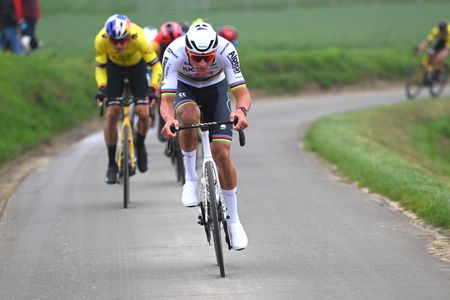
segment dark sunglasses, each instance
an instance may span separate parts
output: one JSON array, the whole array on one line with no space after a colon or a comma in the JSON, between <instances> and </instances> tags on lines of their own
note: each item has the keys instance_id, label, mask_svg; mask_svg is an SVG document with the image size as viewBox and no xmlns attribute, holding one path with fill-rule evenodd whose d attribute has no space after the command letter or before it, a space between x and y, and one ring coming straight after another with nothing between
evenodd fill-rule
<instances>
[{"instance_id":1,"label":"dark sunglasses","mask_svg":"<svg viewBox=\"0 0 450 300\"><path fill-rule=\"evenodd\" d=\"M215 56L215 52L213 52L209 54L198 54L190 53L189 51L189 58L197 63L199 63L203 60L207 63L209 63L214 60Z\"/></svg>"}]
</instances>

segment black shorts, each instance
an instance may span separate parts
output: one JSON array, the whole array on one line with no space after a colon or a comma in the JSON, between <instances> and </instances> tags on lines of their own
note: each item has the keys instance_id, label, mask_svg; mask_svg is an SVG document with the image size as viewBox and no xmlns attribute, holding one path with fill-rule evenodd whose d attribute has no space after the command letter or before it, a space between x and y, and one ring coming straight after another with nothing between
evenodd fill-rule
<instances>
[{"instance_id":1,"label":"black shorts","mask_svg":"<svg viewBox=\"0 0 450 300\"><path fill-rule=\"evenodd\" d=\"M446 40L444 39L437 39L433 47L433 51L434 49L436 53L446 48Z\"/></svg>"},{"instance_id":2,"label":"black shorts","mask_svg":"<svg viewBox=\"0 0 450 300\"><path fill-rule=\"evenodd\" d=\"M231 112L230 101L228 95L228 86L226 80L224 80L216 84L202 88L197 88L184 83L178 80L178 85L174 103L175 112L184 105L195 103L200 107L202 122L210 122L215 121L220 122L229 120L229 116ZM210 135L210 140L213 142L232 142L232 125L221 125L212 127L209 131Z\"/></svg>"},{"instance_id":3,"label":"black shorts","mask_svg":"<svg viewBox=\"0 0 450 300\"><path fill-rule=\"evenodd\" d=\"M121 98L124 90L124 78L129 78L130 90L136 104L146 104L150 102L146 98L148 83L146 74L147 70L147 66L143 59L140 62L135 65L128 67L123 67L108 61L106 65L107 77L107 83L106 92L108 96L108 105L119 104L117 98Z\"/></svg>"}]
</instances>

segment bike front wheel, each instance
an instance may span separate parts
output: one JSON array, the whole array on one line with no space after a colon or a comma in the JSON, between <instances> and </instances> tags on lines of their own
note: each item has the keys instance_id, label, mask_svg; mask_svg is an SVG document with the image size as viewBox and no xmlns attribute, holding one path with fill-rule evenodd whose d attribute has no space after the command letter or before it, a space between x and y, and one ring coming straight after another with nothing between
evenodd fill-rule
<instances>
[{"instance_id":1,"label":"bike front wheel","mask_svg":"<svg viewBox=\"0 0 450 300\"><path fill-rule=\"evenodd\" d=\"M407 79L405 89L406 87L406 92L407 98L411 100L416 98L419 95L424 84L424 80L426 79L426 72L425 68L421 65L415 67L410 74L409 74Z\"/></svg>"},{"instance_id":2,"label":"bike front wheel","mask_svg":"<svg viewBox=\"0 0 450 300\"><path fill-rule=\"evenodd\" d=\"M449 75L449 72L448 65L445 65L440 68L435 70L432 75L432 79L429 88L430 93L432 97L436 97L440 96L444 89L447 83Z\"/></svg>"},{"instance_id":3,"label":"bike front wheel","mask_svg":"<svg viewBox=\"0 0 450 300\"><path fill-rule=\"evenodd\" d=\"M207 183L208 199L210 213L209 215L213 224L212 228L213 234L214 245L217 263L219 267L221 277L225 277L225 269L224 264L222 243L221 236L220 228L219 211L218 200L216 195L215 180L217 180L215 177L214 167L212 162L207 162L205 166L206 171L205 175Z\"/></svg>"}]
</instances>

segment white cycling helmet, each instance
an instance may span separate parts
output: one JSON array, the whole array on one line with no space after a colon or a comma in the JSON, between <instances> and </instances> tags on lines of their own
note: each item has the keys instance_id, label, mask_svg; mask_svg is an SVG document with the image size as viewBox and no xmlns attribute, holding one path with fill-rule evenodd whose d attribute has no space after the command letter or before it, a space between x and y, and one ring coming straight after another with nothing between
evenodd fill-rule
<instances>
[{"instance_id":1,"label":"white cycling helmet","mask_svg":"<svg viewBox=\"0 0 450 300\"><path fill-rule=\"evenodd\" d=\"M191 26L188 31L185 38L186 44L187 49L191 52L197 54L208 54L216 50L218 43L218 38L216 33L210 24L203 22L199 22L192 25Z\"/></svg>"}]
</instances>

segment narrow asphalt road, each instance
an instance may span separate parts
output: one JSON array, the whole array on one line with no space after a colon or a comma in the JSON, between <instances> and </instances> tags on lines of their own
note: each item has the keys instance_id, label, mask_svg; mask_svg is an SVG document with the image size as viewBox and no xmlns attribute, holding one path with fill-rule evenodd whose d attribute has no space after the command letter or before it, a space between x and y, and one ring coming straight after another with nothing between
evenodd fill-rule
<instances>
[{"instance_id":1,"label":"narrow asphalt road","mask_svg":"<svg viewBox=\"0 0 450 300\"><path fill-rule=\"evenodd\" d=\"M232 155L238 168L239 184L239 213L249 237L249 247L242 252L225 251L226 278L220 278L212 247L207 245L202 228L196 224L197 210L183 207L180 200L181 186L175 180L175 172L152 131L147 140L149 152L149 172L132 177L130 209L121 208L121 187L104 185L103 178L106 166L106 151L101 133L95 133L80 141L30 174L11 198L0 221L0 299L274 299L450 299L450 265L425 251L429 240L425 231L412 224L408 218L374 200L368 195L336 178L313 154L302 151L299 143L310 124L320 116L372 106L386 105L406 100L401 89L378 91L256 101L249 115L250 127L246 132L248 143L243 149L234 144Z\"/></svg>"}]
</instances>

